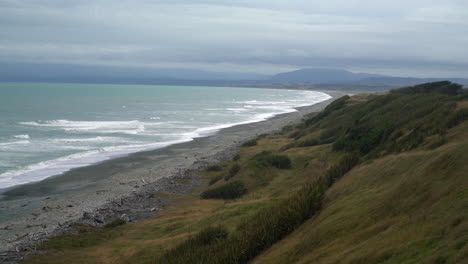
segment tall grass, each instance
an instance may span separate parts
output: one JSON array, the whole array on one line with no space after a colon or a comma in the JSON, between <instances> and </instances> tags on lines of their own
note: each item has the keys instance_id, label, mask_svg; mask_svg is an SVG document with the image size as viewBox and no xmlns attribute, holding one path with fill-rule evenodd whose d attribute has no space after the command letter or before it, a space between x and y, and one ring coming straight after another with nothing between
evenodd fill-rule
<instances>
[{"instance_id":1,"label":"tall grass","mask_svg":"<svg viewBox=\"0 0 468 264\"><path fill-rule=\"evenodd\" d=\"M224 178L226 181L232 178L233 177L240 171L241 167L240 168L239 164L235 163L236 164L232 165L228 172L228 173Z\"/></svg>"},{"instance_id":2,"label":"tall grass","mask_svg":"<svg viewBox=\"0 0 468 264\"><path fill-rule=\"evenodd\" d=\"M208 190L203 192L200 196L203 199L235 199L242 196L243 194L247 193L247 189L242 181L235 181L215 188L209 189Z\"/></svg>"},{"instance_id":3,"label":"tall grass","mask_svg":"<svg viewBox=\"0 0 468 264\"><path fill-rule=\"evenodd\" d=\"M261 152L254 157L254 162L255 160L259 166L264 167L274 167L280 169L291 169L292 167L292 163L289 157L285 155L279 155L273 154L270 152Z\"/></svg>"},{"instance_id":4,"label":"tall grass","mask_svg":"<svg viewBox=\"0 0 468 264\"><path fill-rule=\"evenodd\" d=\"M194 243L192 238L166 253L162 257L157 263L184 264L200 264L204 263L217 264L230 264L247 263L268 248L292 232L313 215L321 209L322 199L326 190L333 182L341 177L353 167L356 165L359 159L354 155L347 155L336 165L330 168L322 178L315 182L307 185L282 202L260 210L256 215L240 224L226 239L221 239L209 244L199 243ZM200 236L207 231L203 230L198 236Z\"/></svg>"}]
</instances>

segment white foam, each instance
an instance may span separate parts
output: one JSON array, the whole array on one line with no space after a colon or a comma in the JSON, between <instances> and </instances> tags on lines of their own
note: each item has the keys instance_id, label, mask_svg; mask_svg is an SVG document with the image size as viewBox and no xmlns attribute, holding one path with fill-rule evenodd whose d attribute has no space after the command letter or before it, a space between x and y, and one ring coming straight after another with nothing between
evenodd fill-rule
<instances>
[{"instance_id":1,"label":"white foam","mask_svg":"<svg viewBox=\"0 0 468 264\"><path fill-rule=\"evenodd\" d=\"M5 146L20 145L26 144L30 144L30 141L28 140L23 140L19 141L9 142L0 143L0 147Z\"/></svg>"},{"instance_id":2,"label":"white foam","mask_svg":"<svg viewBox=\"0 0 468 264\"><path fill-rule=\"evenodd\" d=\"M60 120L52 120L48 121L43 121L21 122L18 124L30 126L48 127L56 129L60 129L66 131L101 133L118 133L133 134L137 134L145 130L145 123L137 120L127 121L82 121ZM155 125L153 124L149 123L151 125Z\"/></svg>"},{"instance_id":3,"label":"white foam","mask_svg":"<svg viewBox=\"0 0 468 264\"><path fill-rule=\"evenodd\" d=\"M13 136L14 138L21 139L28 139L31 137L29 135L25 134L20 134L22 135L17 135Z\"/></svg>"},{"instance_id":4,"label":"white foam","mask_svg":"<svg viewBox=\"0 0 468 264\"><path fill-rule=\"evenodd\" d=\"M180 138L182 139L163 142L148 144L142 144L108 147L95 150L77 153L64 157L38 163L25 167L13 170L0 174L0 188L6 188L18 185L40 181L52 176L61 174L74 168L83 167L114 158L120 157L132 153L142 151L162 148L171 145L191 141L193 138Z\"/></svg>"},{"instance_id":5,"label":"white foam","mask_svg":"<svg viewBox=\"0 0 468 264\"><path fill-rule=\"evenodd\" d=\"M96 136L98 137L86 138L61 138L53 139L50 141L57 142L81 142L117 142L125 140L122 138L116 137L112 137Z\"/></svg>"}]
</instances>

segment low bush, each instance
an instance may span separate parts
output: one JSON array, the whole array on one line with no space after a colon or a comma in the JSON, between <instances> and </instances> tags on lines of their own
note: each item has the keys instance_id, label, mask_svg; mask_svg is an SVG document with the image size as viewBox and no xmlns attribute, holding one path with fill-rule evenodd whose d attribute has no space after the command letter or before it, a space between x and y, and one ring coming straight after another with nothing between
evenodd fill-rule
<instances>
[{"instance_id":1,"label":"low bush","mask_svg":"<svg viewBox=\"0 0 468 264\"><path fill-rule=\"evenodd\" d=\"M464 108L466 109L462 109L456 112L449 118L447 122L447 126L450 128L452 128L465 121L468 120L468 109Z\"/></svg>"},{"instance_id":2,"label":"low bush","mask_svg":"<svg viewBox=\"0 0 468 264\"><path fill-rule=\"evenodd\" d=\"M212 166L208 166L206 169L206 171L213 172L222 171L223 168L219 165L210 165Z\"/></svg>"},{"instance_id":3,"label":"low bush","mask_svg":"<svg viewBox=\"0 0 468 264\"><path fill-rule=\"evenodd\" d=\"M241 155L237 154L231 159L234 161L236 161L240 160L240 156Z\"/></svg>"},{"instance_id":4,"label":"low bush","mask_svg":"<svg viewBox=\"0 0 468 264\"><path fill-rule=\"evenodd\" d=\"M305 124L306 126L310 126L323 119L329 115L333 112L338 110L342 108L346 105L346 102L351 98L347 95L340 98L339 98L331 103L322 111L318 114L310 118L305 120Z\"/></svg>"},{"instance_id":5,"label":"low bush","mask_svg":"<svg viewBox=\"0 0 468 264\"><path fill-rule=\"evenodd\" d=\"M357 153L350 153L352 154L348 154L342 158L339 162L328 169L323 179L324 188L327 188L342 177L349 171L359 163L360 159L360 155Z\"/></svg>"},{"instance_id":6,"label":"low bush","mask_svg":"<svg viewBox=\"0 0 468 264\"><path fill-rule=\"evenodd\" d=\"M124 219L117 219L105 225L106 228L111 228L119 226L124 225L127 223Z\"/></svg>"},{"instance_id":7,"label":"low bush","mask_svg":"<svg viewBox=\"0 0 468 264\"><path fill-rule=\"evenodd\" d=\"M257 139L254 139L247 141L242 144L242 147L247 147L256 146L257 144Z\"/></svg>"},{"instance_id":8,"label":"low bush","mask_svg":"<svg viewBox=\"0 0 468 264\"><path fill-rule=\"evenodd\" d=\"M275 155L269 152L263 152L261 153L256 155L255 158L259 164L260 165L264 167L274 167L280 169L291 169L292 167L292 163L289 157L285 155Z\"/></svg>"},{"instance_id":9,"label":"low bush","mask_svg":"<svg viewBox=\"0 0 468 264\"><path fill-rule=\"evenodd\" d=\"M198 234L190 238L176 247L169 251L160 259L158 263L195 263L189 260L192 258L193 252L208 247L214 243L219 242L227 238L228 232L226 228L221 226L215 227L208 227L199 232Z\"/></svg>"},{"instance_id":10,"label":"low bush","mask_svg":"<svg viewBox=\"0 0 468 264\"><path fill-rule=\"evenodd\" d=\"M224 179L227 181L228 180L235 176L240 170L241 168L237 163L235 164L230 168L228 173L225 177Z\"/></svg>"},{"instance_id":11,"label":"low bush","mask_svg":"<svg viewBox=\"0 0 468 264\"><path fill-rule=\"evenodd\" d=\"M393 93L412 94L425 93L437 93L449 95L456 95L462 91L463 86L455 83L451 83L450 81L441 81L439 82L435 82L422 84L409 87L405 87L397 89L394 89L389 92Z\"/></svg>"},{"instance_id":12,"label":"low bush","mask_svg":"<svg viewBox=\"0 0 468 264\"><path fill-rule=\"evenodd\" d=\"M242 181L234 181L234 182L228 183L218 187L204 191L200 196L203 199L223 199L227 200L231 199L235 199L247 193L247 189Z\"/></svg>"},{"instance_id":13,"label":"low bush","mask_svg":"<svg viewBox=\"0 0 468 264\"><path fill-rule=\"evenodd\" d=\"M223 175L221 174L219 174L210 179L209 184L210 186L214 184L223 178Z\"/></svg>"},{"instance_id":14,"label":"low bush","mask_svg":"<svg viewBox=\"0 0 468 264\"><path fill-rule=\"evenodd\" d=\"M315 146L320 144L320 141L316 139L309 139L311 138L300 141L297 143L296 144L297 147L306 147Z\"/></svg>"}]
</instances>

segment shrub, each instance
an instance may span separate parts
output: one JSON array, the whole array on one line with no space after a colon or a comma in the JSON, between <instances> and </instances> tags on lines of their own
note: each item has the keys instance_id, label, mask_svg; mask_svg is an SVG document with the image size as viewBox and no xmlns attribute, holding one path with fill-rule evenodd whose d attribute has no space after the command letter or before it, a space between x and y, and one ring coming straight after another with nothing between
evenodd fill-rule
<instances>
[{"instance_id":1,"label":"shrub","mask_svg":"<svg viewBox=\"0 0 468 264\"><path fill-rule=\"evenodd\" d=\"M241 155L237 154L233 157L233 159L231 160L236 161L240 160L240 156Z\"/></svg>"},{"instance_id":2,"label":"shrub","mask_svg":"<svg viewBox=\"0 0 468 264\"><path fill-rule=\"evenodd\" d=\"M196 244L207 245L218 240L220 240L224 239L228 236L228 232L225 227L220 226L214 227L210 227L212 226L206 228L201 231L193 238L192 237L192 241L196 243Z\"/></svg>"},{"instance_id":3,"label":"shrub","mask_svg":"<svg viewBox=\"0 0 468 264\"><path fill-rule=\"evenodd\" d=\"M326 173L323 180L324 180L323 184L325 185L324 188L328 188L330 186L336 181L338 180L354 167L359 163L359 154L357 153L350 153L352 154L348 154L344 157L336 164L329 168Z\"/></svg>"},{"instance_id":4,"label":"shrub","mask_svg":"<svg viewBox=\"0 0 468 264\"><path fill-rule=\"evenodd\" d=\"M226 200L231 199L235 199L247 193L247 189L242 181L234 181L234 182L228 183L223 185L203 192L200 196L203 199L224 199Z\"/></svg>"},{"instance_id":5,"label":"shrub","mask_svg":"<svg viewBox=\"0 0 468 264\"><path fill-rule=\"evenodd\" d=\"M190 260L192 257L193 252L209 246L215 243L226 239L228 235L228 232L226 228L221 226L213 227L210 226L202 230L196 235L190 238L169 251L162 257L158 263L194 263Z\"/></svg>"},{"instance_id":6,"label":"shrub","mask_svg":"<svg viewBox=\"0 0 468 264\"><path fill-rule=\"evenodd\" d=\"M210 186L214 184L223 178L223 175L221 174L219 174L214 177L210 179L209 184Z\"/></svg>"},{"instance_id":7,"label":"shrub","mask_svg":"<svg viewBox=\"0 0 468 264\"><path fill-rule=\"evenodd\" d=\"M316 139L306 139L302 141L301 141L296 144L297 147L307 147L319 145L321 143Z\"/></svg>"},{"instance_id":8,"label":"shrub","mask_svg":"<svg viewBox=\"0 0 468 264\"><path fill-rule=\"evenodd\" d=\"M119 219L121 218L117 219L113 221L112 222L105 225L106 228L111 228L119 226L124 225L127 223L124 219Z\"/></svg>"},{"instance_id":9,"label":"shrub","mask_svg":"<svg viewBox=\"0 0 468 264\"><path fill-rule=\"evenodd\" d=\"M322 111L316 115L306 120L305 121L305 126L309 126L323 119L329 115L333 112L338 110L342 108L346 105L346 102L351 98L347 95L337 99L331 103Z\"/></svg>"},{"instance_id":10,"label":"shrub","mask_svg":"<svg viewBox=\"0 0 468 264\"><path fill-rule=\"evenodd\" d=\"M435 82L422 84L413 86L400 88L398 89L394 89L389 92L393 93L412 94L423 93L439 93L449 95L456 95L462 91L463 86L455 83L451 83L450 81L441 81L439 82Z\"/></svg>"},{"instance_id":11,"label":"shrub","mask_svg":"<svg viewBox=\"0 0 468 264\"><path fill-rule=\"evenodd\" d=\"M242 144L242 147L248 147L255 146L257 145L257 141L256 139L252 139L252 140L247 141Z\"/></svg>"},{"instance_id":12,"label":"shrub","mask_svg":"<svg viewBox=\"0 0 468 264\"><path fill-rule=\"evenodd\" d=\"M240 171L241 168L237 163L233 165L230 169L228 173L228 175L226 175L225 179L226 181L233 177Z\"/></svg>"},{"instance_id":13,"label":"shrub","mask_svg":"<svg viewBox=\"0 0 468 264\"><path fill-rule=\"evenodd\" d=\"M280 169L291 169L292 167L292 163L289 157L285 155L276 155L272 154L269 152L263 152L259 154L255 156L255 158L261 166L266 167L274 167Z\"/></svg>"},{"instance_id":14,"label":"shrub","mask_svg":"<svg viewBox=\"0 0 468 264\"><path fill-rule=\"evenodd\" d=\"M465 121L468 120L468 109L461 109L453 114L449 119L447 122L447 126L450 128L452 128Z\"/></svg>"},{"instance_id":15,"label":"shrub","mask_svg":"<svg viewBox=\"0 0 468 264\"><path fill-rule=\"evenodd\" d=\"M221 171L222 169L223 168L219 165L210 165L212 166L208 166L206 169L206 171L212 172Z\"/></svg>"}]
</instances>

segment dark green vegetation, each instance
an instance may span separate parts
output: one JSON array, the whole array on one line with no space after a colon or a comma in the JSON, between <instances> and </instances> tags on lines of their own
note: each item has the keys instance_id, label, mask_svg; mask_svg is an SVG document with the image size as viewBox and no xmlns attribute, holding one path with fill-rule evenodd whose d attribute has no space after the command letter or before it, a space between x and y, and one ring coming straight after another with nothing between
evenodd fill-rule
<instances>
[{"instance_id":1,"label":"dark green vegetation","mask_svg":"<svg viewBox=\"0 0 468 264\"><path fill-rule=\"evenodd\" d=\"M222 169L223 168L219 165L210 165L212 166L208 166L206 169L207 171L214 172L221 171Z\"/></svg>"},{"instance_id":2,"label":"dark green vegetation","mask_svg":"<svg viewBox=\"0 0 468 264\"><path fill-rule=\"evenodd\" d=\"M210 185L212 185L216 183L220 180L223 179L223 175L221 174L219 174L215 176L210 179L209 184Z\"/></svg>"},{"instance_id":3,"label":"dark green vegetation","mask_svg":"<svg viewBox=\"0 0 468 264\"><path fill-rule=\"evenodd\" d=\"M228 172L228 176L227 174L224 179L227 181L228 180L235 176L240 170L242 168L238 165L240 164L234 163L236 164L232 165Z\"/></svg>"},{"instance_id":4,"label":"dark green vegetation","mask_svg":"<svg viewBox=\"0 0 468 264\"><path fill-rule=\"evenodd\" d=\"M458 84L447 81L436 82L428 83L407 87L396 89L389 91L392 93L410 94L431 93L436 93L450 95L454 96L462 93L463 86Z\"/></svg>"},{"instance_id":5,"label":"dark green vegetation","mask_svg":"<svg viewBox=\"0 0 468 264\"><path fill-rule=\"evenodd\" d=\"M105 227L110 228L111 228L123 225L127 223L124 219L117 219L115 220L110 223L105 225Z\"/></svg>"},{"instance_id":6,"label":"dark green vegetation","mask_svg":"<svg viewBox=\"0 0 468 264\"><path fill-rule=\"evenodd\" d=\"M159 263L182 263L182 261L190 260L192 253L200 250L201 249L210 249L210 245L211 246L225 240L228 235L228 231L223 227L219 226L217 227L213 227L209 226L201 231L196 235L188 239L177 247L171 250L164 255L159 261ZM186 263L196 263L195 260Z\"/></svg>"},{"instance_id":7,"label":"dark green vegetation","mask_svg":"<svg viewBox=\"0 0 468 264\"><path fill-rule=\"evenodd\" d=\"M467 119L468 99L460 89L455 93L447 92L445 86L456 87L445 82L437 84L427 84L431 89L412 88L383 95L362 95L342 98L329 105L322 113L310 116L296 127L284 129L280 134L263 137L255 141L257 145L241 148L239 159L226 161L219 165L220 170L204 172L207 181L212 185L179 200L155 219L147 222L74 235L75 241L89 241L90 233L98 241L92 244L70 244L70 236L55 238L47 248L53 253L32 259L30 263L58 263L57 256L66 256L76 263L326 263L466 263L468 256L468 195L467 191L468 181L468 124ZM221 175L229 175L231 171L235 171L226 184ZM208 193L211 199L199 199ZM241 195L229 195L240 190Z\"/></svg>"},{"instance_id":8,"label":"dark green vegetation","mask_svg":"<svg viewBox=\"0 0 468 264\"><path fill-rule=\"evenodd\" d=\"M257 145L257 139L253 139L248 141L247 141L241 145L244 147L248 147L255 146Z\"/></svg>"},{"instance_id":9,"label":"dark green vegetation","mask_svg":"<svg viewBox=\"0 0 468 264\"><path fill-rule=\"evenodd\" d=\"M254 157L254 158L258 163L260 166L267 167L274 167L280 169L291 169L292 165L291 161L289 157L285 155L275 155L269 152L263 152Z\"/></svg>"},{"instance_id":10,"label":"dark green vegetation","mask_svg":"<svg viewBox=\"0 0 468 264\"><path fill-rule=\"evenodd\" d=\"M237 198L241 196L247 192L247 190L243 182L241 181L235 181L210 189L209 189L203 192L200 196L203 199L233 199Z\"/></svg>"}]
</instances>

